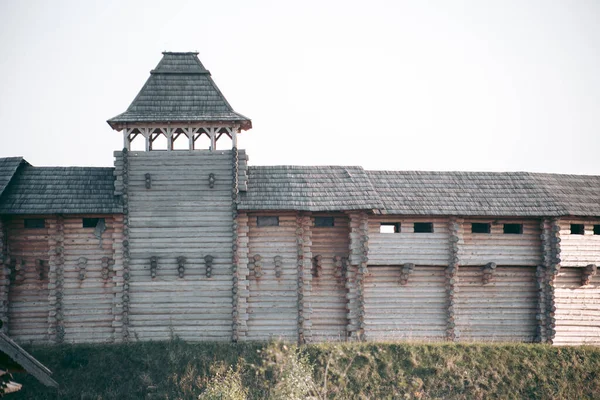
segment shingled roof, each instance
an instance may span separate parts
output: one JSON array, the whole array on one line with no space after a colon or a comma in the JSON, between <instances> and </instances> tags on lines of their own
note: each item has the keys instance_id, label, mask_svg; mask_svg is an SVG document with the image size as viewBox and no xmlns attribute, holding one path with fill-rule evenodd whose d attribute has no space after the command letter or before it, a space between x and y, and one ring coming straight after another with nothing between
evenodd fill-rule
<instances>
[{"instance_id":1,"label":"shingled roof","mask_svg":"<svg viewBox=\"0 0 600 400\"><path fill-rule=\"evenodd\" d=\"M549 194L553 199L555 204L560 208L560 215L583 216L600 216L600 176L578 175L550 174L532 174L538 185L544 188L545 192Z\"/></svg>"},{"instance_id":2,"label":"shingled roof","mask_svg":"<svg viewBox=\"0 0 600 400\"><path fill-rule=\"evenodd\" d=\"M174 52L164 52L163 57L139 93L125 112L107 121L113 129L119 130L128 123L169 122L231 122L241 124L242 129L251 129L251 123L250 119L234 111L212 79L209 71L202 65L195 52L178 53Z\"/></svg>"},{"instance_id":3,"label":"shingled roof","mask_svg":"<svg viewBox=\"0 0 600 400\"><path fill-rule=\"evenodd\" d=\"M483 172L376 171L368 171L367 173L384 204L383 212L391 214L499 216L552 216L560 214L562 207L530 173L520 172L505 173Z\"/></svg>"},{"instance_id":4,"label":"shingled roof","mask_svg":"<svg viewBox=\"0 0 600 400\"><path fill-rule=\"evenodd\" d=\"M321 167L277 166L273 167L249 167L248 192L242 193L239 208L243 210L301 210L310 211L355 210L360 209L389 214L410 215L507 216L521 217L564 216L600 216L600 176L540 174L521 172L441 172L419 171L365 171L359 167Z\"/></svg>"},{"instance_id":5,"label":"shingled roof","mask_svg":"<svg viewBox=\"0 0 600 400\"><path fill-rule=\"evenodd\" d=\"M4 191L11 180L15 174L19 166L26 163L22 157L12 157L8 158L0 158L0 197Z\"/></svg>"},{"instance_id":6,"label":"shingled roof","mask_svg":"<svg viewBox=\"0 0 600 400\"><path fill-rule=\"evenodd\" d=\"M0 214L53 214L60 213L65 214L96 213L101 214L122 213L121 198L114 195L114 168L74 167L34 167L30 165L24 165L10 183L0 198Z\"/></svg>"},{"instance_id":7,"label":"shingled roof","mask_svg":"<svg viewBox=\"0 0 600 400\"><path fill-rule=\"evenodd\" d=\"M259 166L249 167L248 176L248 190L241 193L239 209L246 210L298 210L302 211L367 210L383 207L365 172L361 167L351 166Z\"/></svg>"}]
</instances>

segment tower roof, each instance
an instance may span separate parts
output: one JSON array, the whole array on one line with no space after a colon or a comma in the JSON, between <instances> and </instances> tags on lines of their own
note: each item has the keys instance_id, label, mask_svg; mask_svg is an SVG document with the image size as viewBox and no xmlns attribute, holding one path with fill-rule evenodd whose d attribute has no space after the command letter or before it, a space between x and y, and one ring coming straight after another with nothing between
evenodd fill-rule
<instances>
[{"instance_id":1,"label":"tower roof","mask_svg":"<svg viewBox=\"0 0 600 400\"><path fill-rule=\"evenodd\" d=\"M112 128L119 130L128 123L173 122L216 122L239 123L242 129L246 130L252 127L251 120L243 115L235 112L211 78L211 74L202 64L198 58L196 52L164 52L163 57L155 69L150 72L150 76L136 97L126 111L107 121Z\"/></svg>"}]
</instances>

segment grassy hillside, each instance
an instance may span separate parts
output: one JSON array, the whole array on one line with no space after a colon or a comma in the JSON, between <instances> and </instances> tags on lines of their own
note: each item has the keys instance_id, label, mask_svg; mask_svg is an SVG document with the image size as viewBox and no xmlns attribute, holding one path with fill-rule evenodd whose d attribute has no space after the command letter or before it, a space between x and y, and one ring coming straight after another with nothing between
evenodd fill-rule
<instances>
[{"instance_id":1,"label":"grassy hillside","mask_svg":"<svg viewBox=\"0 0 600 400\"><path fill-rule=\"evenodd\" d=\"M64 345L53 347L27 347L29 351L52 370L61 387L58 392L46 389L29 376L15 376L16 380L25 384L23 391L10 398L19 399L197 399L203 392L202 399L254 399L273 398L287 399L312 397L319 399L472 399L495 398L567 399L600 398L600 347L553 347L542 345L501 344L489 345L421 344L368 344L362 343L309 345L298 348L280 343L262 344L255 343L243 344L190 343L175 340L166 342L109 345Z\"/></svg>"}]
</instances>

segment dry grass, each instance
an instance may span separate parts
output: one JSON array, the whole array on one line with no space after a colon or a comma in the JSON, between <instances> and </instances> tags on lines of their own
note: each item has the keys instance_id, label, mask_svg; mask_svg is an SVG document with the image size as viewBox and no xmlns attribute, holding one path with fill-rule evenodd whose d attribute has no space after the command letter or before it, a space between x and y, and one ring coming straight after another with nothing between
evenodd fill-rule
<instances>
[{"instance_id":1,"label":"dry grass","mask_svg":"<svg viewBox=\"0 0 600 400\"><path fill-rule=\"evenodd\" d=\"M50 347L29 347L29 351L54 371L54 378L62 385L58 392L49 391L30 377L16 376L17 380L25 384L24 390L13 399L195 399L209 388L217 393L229 387L236 387L236 399L247 391L249 399L277 398L283 394L321 399L453 399L516 398L589 399L600 398L600 379L596 378L600 367L600 347L553 347L542 345L508 344L440 344L378 343L315 344L299 348L281 343L263 344L187 343L174 339L168 342L140 343L112 345L65 345Z\"/></svg>"}]
</instances>

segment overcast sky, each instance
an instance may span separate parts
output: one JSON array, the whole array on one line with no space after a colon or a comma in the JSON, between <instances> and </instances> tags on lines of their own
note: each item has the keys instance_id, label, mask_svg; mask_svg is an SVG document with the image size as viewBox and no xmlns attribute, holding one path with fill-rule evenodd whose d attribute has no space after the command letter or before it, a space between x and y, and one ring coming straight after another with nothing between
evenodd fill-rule
<instances>
[{"instance_id":1,"label":"overcast sky","mask_svg":"<svg viewBox=\"0 0 600 400\"><path fill-rule=\"evenodd\" d=\"M600 2L596 0L534 1L377 1L198 1L66 1L0 0L0 157L22 155L33 165L112 165L112 151L123 147L121 134L111 130L106 120L126 110L160 59L162 51L198 51L201 60L235 110L253 119L254 128L241 134L240 147L248 150L251 165L297 164L310 165L361 165L369 169L524 171L600 174Z\"/></svg>"}]
</instances>

